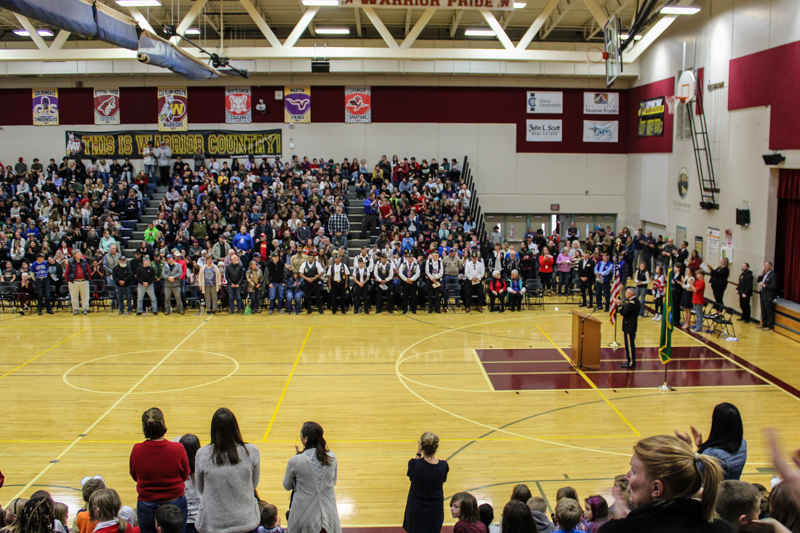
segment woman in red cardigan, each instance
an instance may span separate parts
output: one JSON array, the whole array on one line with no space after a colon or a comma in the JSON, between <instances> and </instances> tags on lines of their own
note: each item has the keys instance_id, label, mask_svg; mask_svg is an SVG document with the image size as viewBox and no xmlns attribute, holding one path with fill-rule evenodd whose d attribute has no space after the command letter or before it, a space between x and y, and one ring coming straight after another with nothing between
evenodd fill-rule
<instances>
[{"instance_id":1,"label":"woman in red cardigan","mask_svg":"<svg viewBox=\"0 0 800 533\"><path fill-rule=\"evenodd\" d=\"M188 516L187 502L184 493L185 483L191 472L185 448L178 442L170 442L163 437L167 430L162 411L157 408L151 408L142 414L142 426L146 441L134 445L130 458L130 474L137 484L138 501L137 506L138 523L142 533L157 533L155 525L155 514L158 508L168 504L174 505L182 511L184 527Z\"/></svg>"},{"instance_id":2,"label":"woman in red cardigan","mask_svg":"<svg viewBox=\"0 0 800 533\"><path fill-rule=\"evenodd\" d=\"M542 251L542 253L539 258L539 265L540 263L539 274L544 290L550 293L551 291L551 283L553 270L554 260L553 256L550 254L550 250L545 246Z\"/></svg>"},{"instance_id":3,"label":"woman in red cardigan","mask_svg":"<svg viewBox=\"0 0 800 533\"><path fill-rule=\"evenodd\" d=\"M505 301L508 287L506 281L502 279L500 271L495 270L493 273L493 279L489 284L490 306L490 312L495 312L495 300L499 298L500 307L499 312L504 313Z\"/></svg>"}]
</instances>

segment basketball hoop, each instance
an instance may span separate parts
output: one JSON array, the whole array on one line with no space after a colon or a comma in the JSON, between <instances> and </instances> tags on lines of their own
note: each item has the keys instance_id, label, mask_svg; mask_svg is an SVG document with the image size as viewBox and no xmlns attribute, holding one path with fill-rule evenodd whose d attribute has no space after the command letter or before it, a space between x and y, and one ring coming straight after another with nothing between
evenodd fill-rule
<instances>
[{"instance_id":1,"label":"basketball hoop","mask_svg":"<svg viewBox=\"0 0 800 533\"><path fill-rule=\"evenodd\" d=\"M673 96L666 96L666 103L668 112L670 115L674 115L678 103L686 103L689 97Z\"/></svg>"},{"instance_id":2,"label":"basketball hoop","mask_svg":"<svg viewBox=\"0 0 800 533\"><path fill-rule=\"evenodd\" d=\"M587 49L587 59L589 63L594 64L599 64L604 62L608 58L608 54L600 48L596 46L593 46Z\"/></svg>"}]
</instances>

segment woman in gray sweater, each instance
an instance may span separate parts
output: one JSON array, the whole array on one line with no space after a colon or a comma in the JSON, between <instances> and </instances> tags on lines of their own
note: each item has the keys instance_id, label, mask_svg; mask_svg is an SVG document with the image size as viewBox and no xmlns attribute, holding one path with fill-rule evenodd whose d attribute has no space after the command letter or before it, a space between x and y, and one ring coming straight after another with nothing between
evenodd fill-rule
<instances>
[{"instance_id":1,"label":"woman in gray sweater","mask_svg":"<svg viewBox=\"0 0 800 533\"><path fill-rule=\"evenodd\" d=\"M304 447L302 451L296 446L297 454L289 460L283 482L284 489L293 491L288 523L289 530L293 533L319 533L323 530L327 533L341 533L334 489L337 479L337 463L335 455L327 449L322 427L314 422L305 422L301 430L301 442Z\"/></svg>"},{"instance_id":2,"label":"woman in gray sweater","mask_svg":"<svg viewBox=\"0 0 800 533\"><path fill-rule=\"evenodd\" d=\"M197 451L195 463L195 474L197 489L200 496L200 503L195 526L200 533L248 533L256 530L260 522L260 511L255 495L260 475L260 455L257 447L243 441L237 421L233 413L228 408L220 408L214 414L211 424L211 443Z\"/></svg>"}]
</instances>

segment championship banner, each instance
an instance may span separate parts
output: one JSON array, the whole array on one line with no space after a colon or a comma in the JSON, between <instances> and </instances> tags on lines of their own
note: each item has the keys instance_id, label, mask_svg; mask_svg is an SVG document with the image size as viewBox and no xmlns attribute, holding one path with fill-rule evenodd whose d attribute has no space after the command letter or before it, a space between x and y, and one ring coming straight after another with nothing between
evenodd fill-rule
<instances>
[{"instance_id":1,"label":"championship banner","mask_svg":"<svg viewBox=\"0 0 800 533\"><path fill-rule=\"evenodd\" d=\"M613 92L584 92L584 114L619 114L619 93Z\"/></svg>"},{"instance_id":2,"label":"championship banner","mask_svg":"<svg viewBox=\"0 0 800 533\"><path fill-rule=\"evenodd\" d=\"M438 11L455 10L479 10L484 9L512 11L514 7L512 0L338 0L339 7L356 7L391 8L402 9L417 8L434 9Z\"/></svg>"},{"instance_id":3,"label":"championship banner","mask_svg":"<svg viewBox=\"0 0 800 533\"><path fill-rule=\"evenodd\" d=\"M93 103L94 109L94 121L95 125L118 125L121 123L120 112L120 89L94 89L94 99Z\"/></svg>"},{"instance_id":4,"label":"championship banner","mask_svg":"<svg viewBox=\"0 0 800 533\"><path fill-rule=\"evenodd\" d=\"M32 89L33 126L55 126L59 125L59 110L58 89Z\"/></svg>"},{"instance_id":5,"label":"championship banner","mask_svg":"<svg viewBox=\"0 0 800 533\"><path fill-rule=\"evenodd\" d=\"M159 110L158 119L158 131L168 132L173 131L188 131L188 93L186 88L158 88L158 106Z\"/></svg>"},{"instance_id":6,"label":"championship banner","mask_svg":"<svg viewBox=\"0 0 800 533\"><path fill-rule=\"evenodd\" d=\"M252 104L251 89L247 87L245 88L226 88L225 101L225 122L228 124L248 124L252 123Z\"/></svg>"},{"instance_id":7,"label":"championship banner","mask_svg":"<svg viewBox=\"0 0 800 533\"><path fill-rule=\"evenodd\" d=\"M311 96L310 87L290 87L286 86L284 93L285 111L284 115L285 123L291 124L300 123L311 123Z\"/></svg>"},{"instance_id":8,"label":"championship banner","mask_svg":"<svg viewBox=\"0 0 800 533\"><path fill-rule=\"evenodd\" d=\"M531 119L526 121L526 142L562 142L562 120L539 120Z\"/></svg>"},{"instance_id":9,"label":"championship banner","mask_svg":"<svg viewBox=\"0 0 800 533\"><path fill-rule=\"evenodd\" d=\"M638 137L664 136L665 101L665 97L663 97L640 101L638 113Z\"/></svg>"},{"instance_id":10,"label":"championship banner","mask_svg":"<svg viewBox=\"0 0 800 533\"><path fill-rule=\"evenodd\" d=\"M526 105L527 113L532 114L563 114L563 92L549 91L528 91L527 96Z\"/></svg>"},{"instance_id":11,"label":"championship banner","mask_svg":"<svg viewBox=\"0 0 800 533\"><path fill-rule=\"evenodd\" d=\"M591 121L584 121L583 134L583 142L593 142L614 143L618 142L618 121L605 122Z\"/></svg>"},{"instance_id":12,"label":"championship banner","mask_svg":"<svg viewBox=\"0 0 800 533\"><path fill-rule=\"evenodd\" d=\"M345 123L371 123L371 87L345 87Z\"/></svg>"},{"instance_id":13,"label":"championship banner","mask_svg":"<svg viewBox=\"0 0 800 533\"><path fill-rule=\"evenodd\" d=\"M218 130L199 130L183 133L158 133L150 131L83 132L79 131L66 131L66 153L67 157L118 159L128 158L141 160L143 151L151 140L158 147L163 140L171 149L174 157L179 156L189 158L200 150L208 157L227 158L247 157L248 155L273 157L281 155L282 145L282 135L280 129L247 132Z\"/></svg>"}]
</instances>

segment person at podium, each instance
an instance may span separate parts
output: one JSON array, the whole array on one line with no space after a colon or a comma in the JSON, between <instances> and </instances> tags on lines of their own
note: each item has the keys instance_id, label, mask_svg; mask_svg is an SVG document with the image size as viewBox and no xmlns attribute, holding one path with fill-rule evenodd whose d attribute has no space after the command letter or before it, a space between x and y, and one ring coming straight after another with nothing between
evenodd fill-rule
<instances>
[{"instance_id":1,"label":"person at podium","mask_svg":"<svg viewBox=\"0 0 800 533\"><path fill-rule=\"evenodd\" d=\"M627 362L622 364L622 368L634 368L636 364L635 353L635 341L638 325L638 316L641 304L636 298L636 288L632 286L626 289L625 301L618 299L616 302L619 310L619 314L623 317L622 329L624 336L624 340L626 352Z\"/></svg>"}]
</instances>

